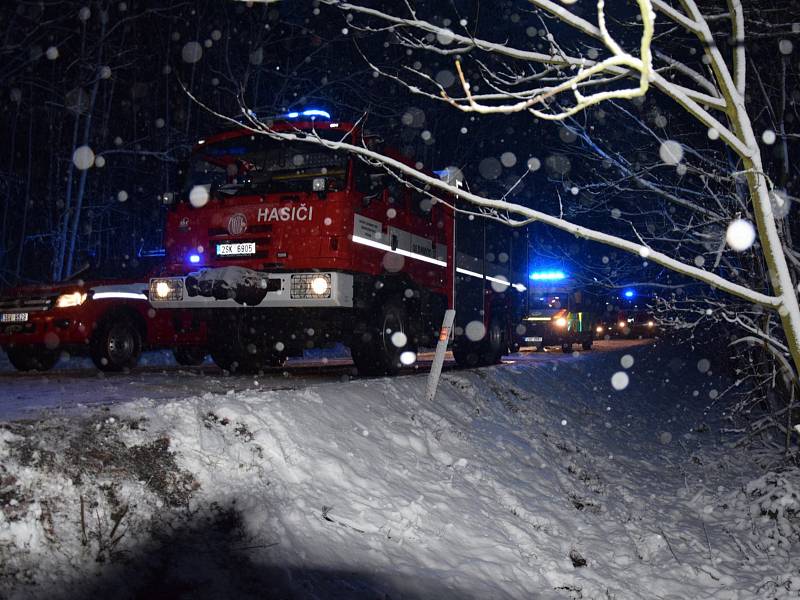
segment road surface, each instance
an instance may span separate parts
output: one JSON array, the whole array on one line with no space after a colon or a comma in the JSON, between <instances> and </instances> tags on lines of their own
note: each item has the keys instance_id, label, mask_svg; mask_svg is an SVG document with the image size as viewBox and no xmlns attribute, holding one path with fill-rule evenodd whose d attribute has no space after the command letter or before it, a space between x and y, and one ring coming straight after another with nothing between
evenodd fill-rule
<instances>
[{"instance_id":1,"label":"road surface","mask_svg":"<svg viewBox=\"0 0 800 600\"><path fill-rule=\"evenodd\" d=\"M270 390L297 389L311 385L347 380L357 377L350 358L306 359L290 360L283 369L266 369L262 375L228 375L209 362L199 367L180 367L175 365L169 353L155 352L143 355L141 366L128 373L103 373L96 370L88 359L72 359L45 373L17 373L2 356L0 363L0 421L35 419L43 413L68 416L91 406L107 406L140 399L167 400L210 393L219 394L258 389ZM610 352L622 352L626 349L651 343L651 340L610 340L596 341L592 350L565 354L557 347L543 352L524 351L504 358L506 363L523 362L592 360L592 356ZM417 364L404 370L403 374L427 372L433 353L420 353ZM456 368L452 355L448 353L444 370Z\"/></svg>"}]
</instances>

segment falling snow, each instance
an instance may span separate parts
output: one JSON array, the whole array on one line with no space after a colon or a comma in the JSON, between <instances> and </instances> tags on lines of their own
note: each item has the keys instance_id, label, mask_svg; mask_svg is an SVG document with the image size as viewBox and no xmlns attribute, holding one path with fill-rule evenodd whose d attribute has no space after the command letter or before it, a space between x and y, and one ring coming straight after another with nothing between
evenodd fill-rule
<instances>
[{"instance_id":1,"label":"falling snow","mask_svg":"<svg viewBox=\"0 0 800 600\"><path fill-rule=\"evenodd\" d=\"M73 163L78 170L86 170L92 167L95 161L95 155L92 149L88 146L81 146L76 148L73 154L72 159Z\"/></svg>"},{"instance_id":2,"label":"falling snow","mask_svg":"<svg viewBox=\"0 0 800 600\"><path fill-rule=\"evenodd\" d=\"M749 221L742 219L736 219L729 224L726 231L726 241L729 247L738 252L742 252L750 248L754 243L756 236L756 232L754 226Z\"/></svg>"}]
</instances>

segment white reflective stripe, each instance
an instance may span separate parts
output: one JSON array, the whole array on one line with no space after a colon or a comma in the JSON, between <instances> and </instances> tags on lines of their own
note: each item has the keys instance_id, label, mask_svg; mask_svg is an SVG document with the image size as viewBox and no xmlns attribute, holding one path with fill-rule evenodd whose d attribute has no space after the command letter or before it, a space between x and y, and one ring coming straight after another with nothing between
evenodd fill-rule
<instances>
[{"instance_id":1,"label":"white reflective stripe","mask_svg":"<svg viewBox=\"0 0 800 600\"><path fill-rule=\"evenodd\" d=\"M390 245L353 234L352 238L353 242L368 246L373 248L395 253L401 255L439 266L446 267L448 262L398 248L393 251ZM513 284L506 280L490 276L486 276L486 280L513 287L518 291L525 291L526 287L519 283ZM466 275L479 278L485 278L482 274L459 267L456 272Z\"/></svg>"},{"instance_id":2,"label":"white reflective stripe","mask_svg":"<svg viewBox=\"0 0 800 600\"><path fill-rule=\"evenodd\" d=\"M461 268L457 268L457 272L467 275L479 278L485 278L482 274L476 272ZM509 281L490 276L485 276L486 280L498 283L508 286L512 285Z\"/></svg>"},{"instance_id":3,"label":"white reflective stripe","mask_svg":"<svg viewBox=\"0 0 800 600\"><path fill-rule=\"evenodd\" d=\"M460 268L457 268L457 272L463 274L475 277L482 278L482 274L469 270L462 268L458 267Z\"/></svg>"},{"instance_id":4,"label":"white reflective stripe","mask_svg":"<svg viewBox=\"0 0 800 600\"><path fill-rule=\"evenodd\" d=\"M394 253L411 258L446 268L447 262L424 255L412 252L398 248L394 250L389 245L356 235L352 235L352 239L354 242L374 248Z\"/></svg>"},{"instance_id":5,"label":"white reflective stripe","mask_svg":"<svg viewBox=\"0 0 800 600\"><path fill-rule=\"evenodd\" d=\"M123 299L146 300L148 299L146 295L142 293L126 292L97 292L93 294L92 298L96 300L103 299Z\"/></svg>"}]
</instances>

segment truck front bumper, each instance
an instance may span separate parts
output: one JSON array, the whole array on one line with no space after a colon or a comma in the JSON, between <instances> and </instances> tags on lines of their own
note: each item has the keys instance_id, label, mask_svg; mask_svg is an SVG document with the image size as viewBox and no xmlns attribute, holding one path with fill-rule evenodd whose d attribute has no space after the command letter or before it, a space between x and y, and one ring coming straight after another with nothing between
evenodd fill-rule
<instances>
[{"instance_id":1,"label":"truck front bumper","mask_svg":"<svg viewBox=\"0 0 800 600\"><path fill-rule=\"evenodd\" d=\"M231 308L252 307L275 308L338 307L353 308L353 278L351 274L336 272L304 272L270 273L228 267L217 269L209 269L184 276L152 278L149 287L149 300L155 308Z\"/></svg>"}]
</instances>

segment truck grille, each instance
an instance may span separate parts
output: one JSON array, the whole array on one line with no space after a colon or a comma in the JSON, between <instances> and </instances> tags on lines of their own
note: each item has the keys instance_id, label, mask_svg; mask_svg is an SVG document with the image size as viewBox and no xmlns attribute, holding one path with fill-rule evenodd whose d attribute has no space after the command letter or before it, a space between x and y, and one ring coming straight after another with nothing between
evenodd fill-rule
<instances>
[{"instance_id":1,"label":"truck grille","mask_svg":"<svg viewBox=\"0 0 800 600\"><path fill-rule=\"evenodd\" d=\"M44 297L21 297L17 298L9 297L0 298L0 312L39 312L49 310L53 306L56 296L48 296Z\"/></svg>"}]
</instances>

